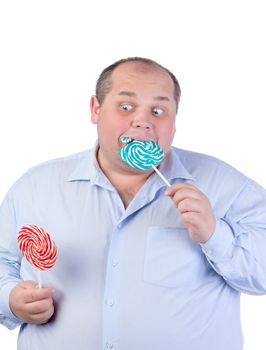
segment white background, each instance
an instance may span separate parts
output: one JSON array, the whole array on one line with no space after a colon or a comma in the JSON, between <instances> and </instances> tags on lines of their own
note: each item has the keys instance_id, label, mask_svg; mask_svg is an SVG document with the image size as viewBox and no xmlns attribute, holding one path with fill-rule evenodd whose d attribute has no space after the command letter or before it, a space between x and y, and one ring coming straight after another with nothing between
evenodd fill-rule
<instances>
[{"instance_id":1,"label":"white background","mask_svg":"<svg viewBox=\"0 0 266 350\"><path fill-rule=\"evenodd\" d=\"M92 1L25 0L21 1L0 1L0 161L1 167L0 180L0 199L2 200L7 190L18 177L30 167L45 160L74 153L92 147L96 137L95 125L90 124L89 97L93 94L96 80L102 69L116 60L130 56L142 56L154 59L174 72L179 79L182 89L182 97L177 122L177 132L174 142L176 146L213 155L231 164L266 187L265 142L265 123L266 109L265 96L266 68L265 39L266 27L264 1L209 0L157 1L134 0ZM242 322L245 339L245 350L266 350L266 297L242 296ZM9 331L0 325L0 347L6 350L15 350L17 330Z\"/></svg>"}]
</instances>

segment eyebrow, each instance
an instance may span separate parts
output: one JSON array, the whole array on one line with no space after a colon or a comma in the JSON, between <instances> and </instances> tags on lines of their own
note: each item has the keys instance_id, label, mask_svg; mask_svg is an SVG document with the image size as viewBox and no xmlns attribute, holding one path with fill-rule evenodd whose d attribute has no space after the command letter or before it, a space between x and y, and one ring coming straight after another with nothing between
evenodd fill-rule
<instances>
[{"instance_id":1,"label":"eyebrow","mask_svg":"<svg viewBox=\"0 0 266 350\"><path fill-rule=\"evenodd\" d=\"M117 95L122 96L137 97L137 94L133 92L127 91L122 91Z\"/></svg>"},{"instance_id":2,"label":"eyebrow","mask_svg":"<svg viewBox=\"0 0 266 350\"><path fill-rule=\"evenodd\" d=\"M121 96L125 96L137 98L137 94L134 92L126 91L122 91L117 95ZM157 96L153 98L156 101L168 101L169 103L170 99L166 96Z\"/></svg>"}]
</instances>

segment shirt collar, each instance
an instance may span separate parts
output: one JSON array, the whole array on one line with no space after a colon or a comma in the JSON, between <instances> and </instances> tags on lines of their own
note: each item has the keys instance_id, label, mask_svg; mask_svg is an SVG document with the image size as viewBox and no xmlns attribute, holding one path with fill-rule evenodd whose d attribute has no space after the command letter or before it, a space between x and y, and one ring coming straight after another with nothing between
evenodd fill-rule
<instances>
[{"instance_id":1,"label":"shirt collar","mask_svg":"<svg viewBox=\"0 0 266 350\"><path fill-rule=\"evenodd\" d=\"M93 184L97 184L103 186L112 187L109 181L103 173L98 163L96 156L99 146L97 141L94 148L87 152L83 158L81 158L78 164L74 170L67 179L69 181L91 181ZM181 179L195 181L193 177L185 167L182 162L178 154L178 149L172 147L170 151L161 164L160 163L159 169L166 178L171 182L171 180Z\"/></svg>"},{"instance_id":2,"label":"shirt collar","mask_svg":"<svg viewBox=\"0 0 266 350\"><path fill-rule=\"evenodd\" d=\"M83 158L81 158L75 168L67 179L67 181L89 181L93 184L104 185L110 184L110 183L103 173L100 167L99 166L96 155L97 155L98 150L99 146L97 141L93 149L89 150L89 152L87 152Z\"/></svg>"},{"instance_id":3,"label":"shirt collar","mask_svg":"<svg viewBox=\"0 0 266 350\"><path fill-rule=\"evenodd\" d=\"M191 174L185 167L180 158L179 155L178 149L172 146L170 151L158 168L160 171L169 182L171 182L171 180L182 179L186 180L195 181L194 177Z\"/></svg>"}]
</instances>

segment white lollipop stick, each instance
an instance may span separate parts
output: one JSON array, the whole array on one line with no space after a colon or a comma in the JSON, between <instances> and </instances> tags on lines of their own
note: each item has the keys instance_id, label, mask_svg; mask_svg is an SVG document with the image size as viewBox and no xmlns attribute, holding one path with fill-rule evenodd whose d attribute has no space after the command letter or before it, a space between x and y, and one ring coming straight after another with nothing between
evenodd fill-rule
<instances>
[{"instance_id":1,"label":"white lollipop stick","mask_svg":"<svg viewBox=\"0 0 266 350\"><path fill-rule=\"evenodd\" d=\"M37 269L38 283L38 287L41 288L42 288L41 275L41 270Z\"/></svg>"},{"instance_id":2,"label":"white lollipop stick","mask_svg":"<svg viewBox=\"0 0 266 350\"><path fill-rule=\"evenodd\" d=\"M168 181L157 168L157 166L156 168L153 164L152 166L153 168L156 172L166 184L169 188L171 186L169 182Z\"/></svg>"}]
</instances>

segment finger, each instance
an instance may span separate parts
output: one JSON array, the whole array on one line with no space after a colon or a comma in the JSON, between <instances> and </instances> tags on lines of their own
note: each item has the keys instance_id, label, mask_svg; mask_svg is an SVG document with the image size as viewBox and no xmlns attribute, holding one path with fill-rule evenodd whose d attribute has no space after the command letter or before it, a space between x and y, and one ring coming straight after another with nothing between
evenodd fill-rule
<instances>
[{"instance_id":1,"label":"finger","mask_svg":"<svg viewBox=\"0 0 266 350\"><path fill-rule=\"evenodd\" d=\"M41 324L45 323L51 318L54 313L54 309L53 307L49 309L42 313L36 314L31 315L30 320L28 323Z\"/></svg>"},{"instance_id":2,"label":"finger","mask_svg":"<svg viewBox=\"0 0 266 350\"><path fill-rule=\"evenodd\" d=\"M189 225L190 226L192 226L196 227L200 225L199 224L201 220L199 213L191 211L186 211L188 212L183 212L181 216L181 220L182 224L186 227Z\"/></svg>"},{"instance_id":3,"label":"finger","mask_svg":"<svg viewBox=\"0 0 266 350\"><path fill-rule=\"evenodd\" d=\"M168 188L167 189L165 192L165 194L171 197L172 196L178 191L182 189L186 189L195 190L197 192L199 192L199 190L193 185L189 183L176 183L174 184Z\"/></svg>"},{"instance_id":4,"label":"finger","mask_svg":"<svg viewBox=\"0 0 266 350\"><path fill-rule=\"evenodd\" d=\"M35 288L29 289L27 290L24 295L24 302L26 303L30 303L41 300L46 299L52 296L55 291L53 288L39 288L33 287Z\"/></svg>"},{"instance_id":5,"label":"finger","mask_svg":"<svg viewBox=\"0 0 266 350\"><path fill-rule=\"evenodd\" d=\"M48 298L43 300L31 303L26 304L27 311L32 315L44 313L45 312L51 308L53 308L53 302L52 298Z\"/></svg>"},{"instance_id":6,"label":"finger","mask_svg":"<svg viewBox=\"0 0 266 350\"><path fill-rule=\"evenodd\" d=\"M187 189L181 189L174 193L172 197L173 200L176 204L177 205L182 201L186 199L190 199L201 200L202 198L202 196L200 192L196 191L193 189L189 189L185 188Z\"/></svg>"},{"instance_id":7,"label":"finger","mask_svg":"<svg viewBox=\"0 0 266 350\"><path fill-rule=\"evenodd\" d=\"M200 200L192 199L188 198L183 200L179 202L178 201L177 207L182 215L182 213L190 212L194 212L199 213L202 211L202 205Z\"/></svg>"},{"instance_id":8,"label":"finger","mask_svg":"<svg viewBox=\"0 0 266 350\"><path fill-rule=\"evenodd\" d=\"M36 288L38 285L39 284L34 281L28 280L27 281L23 281L19 283L19 287L25 289L29 289Z\"/></svg>"}]
</instances>

